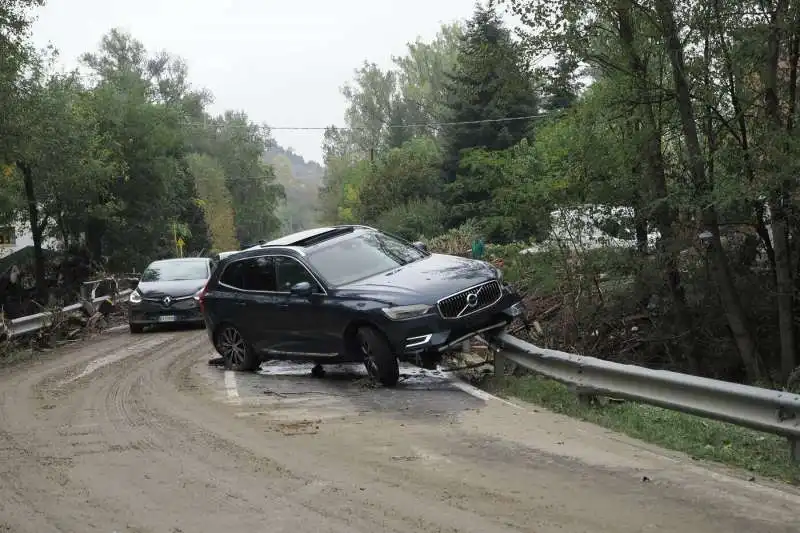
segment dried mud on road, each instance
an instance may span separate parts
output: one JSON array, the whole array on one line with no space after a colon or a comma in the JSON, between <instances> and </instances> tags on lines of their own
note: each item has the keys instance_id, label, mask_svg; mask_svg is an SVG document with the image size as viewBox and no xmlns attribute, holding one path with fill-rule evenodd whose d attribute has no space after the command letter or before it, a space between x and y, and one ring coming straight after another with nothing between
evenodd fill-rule
<instances>
[{"instance_id":1,"label":"dried mud on road","mask_svg":"<svg viewBox=\"0 0 800 533\"><path fill-rule=\"evenodd\" d=\"M0 531L27 533L74 532L328 532L518 532L621 533L651 531L691 533L800 531L799 498L794 489L747 482L746 477L707 469L687 460L573 420L496 401L484 402L446 384L405 384L395 390L363 388L354 376L313 380L304 376L231 375L207 364L210 352L205 332L177 331L132 336L125 333L107 334L36 362L0 371Z\"/></svg>"}]
</instances>

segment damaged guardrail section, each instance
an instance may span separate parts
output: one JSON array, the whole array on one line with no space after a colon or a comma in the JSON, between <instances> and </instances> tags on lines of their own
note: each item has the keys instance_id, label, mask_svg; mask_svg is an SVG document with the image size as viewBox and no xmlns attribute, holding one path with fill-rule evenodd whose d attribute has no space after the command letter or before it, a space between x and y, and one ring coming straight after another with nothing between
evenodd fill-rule
<instances>
[{"instance_id":1,"label":"damaged guardrail section","mask_svg":"<svg viewBox=\"0 0 800 533\"><path fill-rule=\"evenodd\" d=\"M110 277L83 283L81 292L82 301L62 308L62 313L73 313L83 310L90 315L97 311L97 306L105 301L118 301L131 293L132 289L128 288L120 290L120 282L133 285L139 280L135 279ZM10 338L34 332L47 326L52 321L52 312L43 312L32 315L21 317L8 321L6 335ZM105 294L97 296L98 289L105 289Z\"/></svg>"},{"instance_id":2,"label":"damaged guardrail section","mask_svg":"<svg viewBox=\"0 0 800 533\"><path fill-rule=\"evenodd\" d=\"M557 381L577 387L581 394L618 397L725 422L786 437L789 441L792 459L800 462L800 395L787 392L744 385L668 371L651 369L541 348L503 332L497 340L501 348L495 355L495 373L503 376L507 360Z\"/></svg>"}]
</instances>

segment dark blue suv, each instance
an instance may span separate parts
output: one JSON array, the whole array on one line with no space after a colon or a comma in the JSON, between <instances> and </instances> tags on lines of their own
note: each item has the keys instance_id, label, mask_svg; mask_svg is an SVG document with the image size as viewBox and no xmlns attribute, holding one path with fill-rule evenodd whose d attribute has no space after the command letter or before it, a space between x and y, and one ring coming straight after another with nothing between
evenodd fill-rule
<instances>
[{"instance_id":1,"label":"dark blue suv","mask_svg":"<svg viewBox=\"0 0 800 533\"><path fill-rule=\"evenodd\" d=\"M263 360L276 359L313 362L318 365L363 361L370 375L388 387L398 383L400 359L428 368L434 368L445 352L456 349L467 339L481 333L488 337L502 330L521 312L519 296L503 281L501 271L487 262L447 255L429 253L422 243L411 244L370 227L350 225L321 228L300 232L244 250L221 261L198 297L211 341L230 370L255 371Z\"/></svg>"}]
</instances>

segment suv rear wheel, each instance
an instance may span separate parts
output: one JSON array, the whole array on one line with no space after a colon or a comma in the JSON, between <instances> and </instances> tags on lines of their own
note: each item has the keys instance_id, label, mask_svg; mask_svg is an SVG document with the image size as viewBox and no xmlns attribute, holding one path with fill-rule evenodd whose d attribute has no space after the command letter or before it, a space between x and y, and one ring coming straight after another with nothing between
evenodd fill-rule
<instances>
[{"instance_id":1,"label":"suv rear wheel","mask_svg":"<svg viewBox=\"0 0 800 533\"><path fill-rule=\"evenodd\" d=\"M217 334L217 348L224 361L225 370L244 371L254 371L258 369L260 365L260 360L236 327L229 325L224 325Z\"/></svg>"},{"instance_id":2,"label":"suv rear wheel","mask_svg":"<svg viewBox=\"0 0 800 533\"><path fill-rule=\"evenodd\" d=\"M364 358L364 364L370 376L385 386L392 387L396 385L399 379L399 362L386 339L379 332L372 328L368 327L363 327L358 330L357 337L359 349Z\"/></svg>"}]
</instances>

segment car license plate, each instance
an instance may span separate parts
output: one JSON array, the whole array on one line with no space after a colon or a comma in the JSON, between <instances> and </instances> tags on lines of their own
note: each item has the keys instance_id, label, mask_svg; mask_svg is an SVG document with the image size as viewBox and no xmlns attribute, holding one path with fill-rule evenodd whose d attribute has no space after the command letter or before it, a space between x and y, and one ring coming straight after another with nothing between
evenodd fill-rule
<instances>
[{"instance_id":1,"label":"car license plate","mask_svg":"<svg viewBox=\"0 0 800 533\"><path fill-rule=\"evenodd\" d=\"M161 315L157 318L159 322L175 322L176 320L176 316L174 315Z\"/></svg>"}]
</instances>

